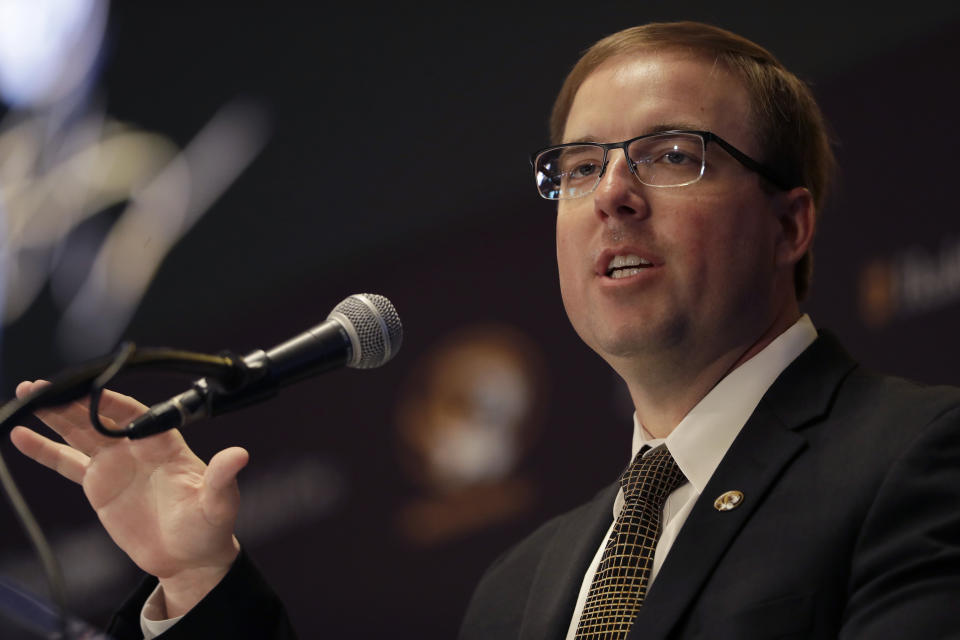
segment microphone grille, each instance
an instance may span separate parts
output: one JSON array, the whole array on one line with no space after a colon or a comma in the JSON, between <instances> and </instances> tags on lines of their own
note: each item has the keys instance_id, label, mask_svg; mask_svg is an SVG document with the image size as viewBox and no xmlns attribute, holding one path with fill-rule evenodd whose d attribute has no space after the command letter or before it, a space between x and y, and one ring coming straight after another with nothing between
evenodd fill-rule
<instances>
[{"instance_id":1,"label":"microphone grille","mask_svg":"<svg viewBox=\"0 0 960 640\"><path fill-rule=\"evenodd\" d=\"M400 319L393 305L386 297L375 294L364 293L352 295L340 302L330 314L329 318L337 320L343 325L350 337L353 352L351 360L347 363L347 367L365 369L378 367L389 361L399 349L402 343L403 331Z\"/></svg>"}]
</instances>

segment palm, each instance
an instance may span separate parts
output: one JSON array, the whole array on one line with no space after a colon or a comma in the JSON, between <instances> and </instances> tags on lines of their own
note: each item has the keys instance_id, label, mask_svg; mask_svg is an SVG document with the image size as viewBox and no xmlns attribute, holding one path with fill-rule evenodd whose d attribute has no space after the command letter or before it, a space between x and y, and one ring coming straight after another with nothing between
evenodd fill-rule
<instances>
[{"instance_id":1,"label":"palm","mask_svg":"<svg viewBox=\"0 0 960 640\"><path fill-rule=\"evenodd\" d=\"M84 492L111 537L146 572L161 577L170 575L201 561L219 548L229 548L236 511L224 513L223 507L210 507L204 484L206 465L189 450L178 433L169 433L140 442L112 444L101 448L92 456L83 481Z\"/></svg>"}]
</instances>

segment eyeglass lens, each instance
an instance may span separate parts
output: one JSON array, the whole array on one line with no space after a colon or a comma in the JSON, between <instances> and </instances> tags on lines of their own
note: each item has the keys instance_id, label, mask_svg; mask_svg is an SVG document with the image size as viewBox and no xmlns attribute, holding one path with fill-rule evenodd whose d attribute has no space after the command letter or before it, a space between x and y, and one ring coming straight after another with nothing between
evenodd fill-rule
<instances>
[{"instance_id":1,"label":"eyeglass lens","mask_svg":"<svg viewBox=\"0 0 960 640\"><path fill-rule=\"evenodd\" d=\"M697 134L665 134L639 138L627 145L626 152L632 163L632 171L642 183L649 186L666 187L684 186L695 182L702 176L704 167L704 140ZM547 149L537 156L535 163L535 176L541 195L548 199L570 199L584 196L592 192L599 182L604 163L604 147L596 144L578 144ZM617 153L616 149L611 148L608 153Z\"/></svg>"}]
</instances>

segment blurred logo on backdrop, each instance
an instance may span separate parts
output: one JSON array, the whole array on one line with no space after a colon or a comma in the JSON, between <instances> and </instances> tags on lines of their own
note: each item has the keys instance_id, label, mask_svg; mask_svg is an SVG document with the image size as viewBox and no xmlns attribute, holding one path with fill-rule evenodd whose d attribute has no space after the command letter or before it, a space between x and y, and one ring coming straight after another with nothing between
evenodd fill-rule
<instances>
[{"instance_id":1,"label":"blurred logo on backdrop","mask_svg":"<svg viewBox=\"0 0 960 640\"><path fill-rule=\"evenodd\" d=\"M960 236L954 237L947 236L942 238L939 247L933 250L920 245L911 245L895 253L891 258L873 259L862 266L859 276L859 306L861 318L866 326L875 329L880 329L897 320L929 313L960 301Z\"/></svg>"},{"instance_id":2,"label":"blurred logo on backdrop","mask_svg":"<svg viewBox=\"0 0 960 640\"><path fill-rule=\"evenodd\" d=\"M114 120L96 103L95 86L107 20L108 0L0 0L0 99L10 107L0 124L0 298L5 326L23 316L49 283L50 296L61 314L56 334L62 352L71 359L86 358L112 348L125 328L164 257L258 154L266 140L266 118L257 106L238 102L226 105L181 150L166 136Z\"/></svg>"},{"instance_id":3,"label":"blurred logo on backdrop","mask_svg":"<svg viewBox=\"0 0 960 640\"><path fill-rule=\"evenodd\" d=\"M544 410L547 373L539 349L518 329L504 325L467 326L438 342L415 364L402 389L397 409L397 423L403 469L418 485L420 494L400 509L397 520L400 531L408 541L425 545L436 544L514 517L528 508L535 496L534 483L518 471L521 460L539 434Z\"/></svg>"}]
</instances>

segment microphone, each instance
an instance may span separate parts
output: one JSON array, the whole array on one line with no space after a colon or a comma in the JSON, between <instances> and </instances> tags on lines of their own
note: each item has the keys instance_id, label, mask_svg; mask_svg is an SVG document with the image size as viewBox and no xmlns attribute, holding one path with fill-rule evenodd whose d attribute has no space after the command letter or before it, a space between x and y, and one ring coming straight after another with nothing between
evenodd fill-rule
<instances>
[{"instance_id":1,"label":"microphone","mask_svg":"<svg viewBox=\"0 0 960 640\"><path fill-rule=\"evenodd\" d=\"M130 439L138 439L264 401L274 396L278 389L311 376L343 366L361 369L376 368L388 362L401 347L403 332L401 322L395 308L387 298L374 294L355 294L345 299L335 307L324 322L293 338L274 347L268 351L255 350L243 358L243 378L239 385L226 390L204 378L194 382L191 389L151 407L146 413L132 421L126 430Z\"/></svg>"}]
</instances>

